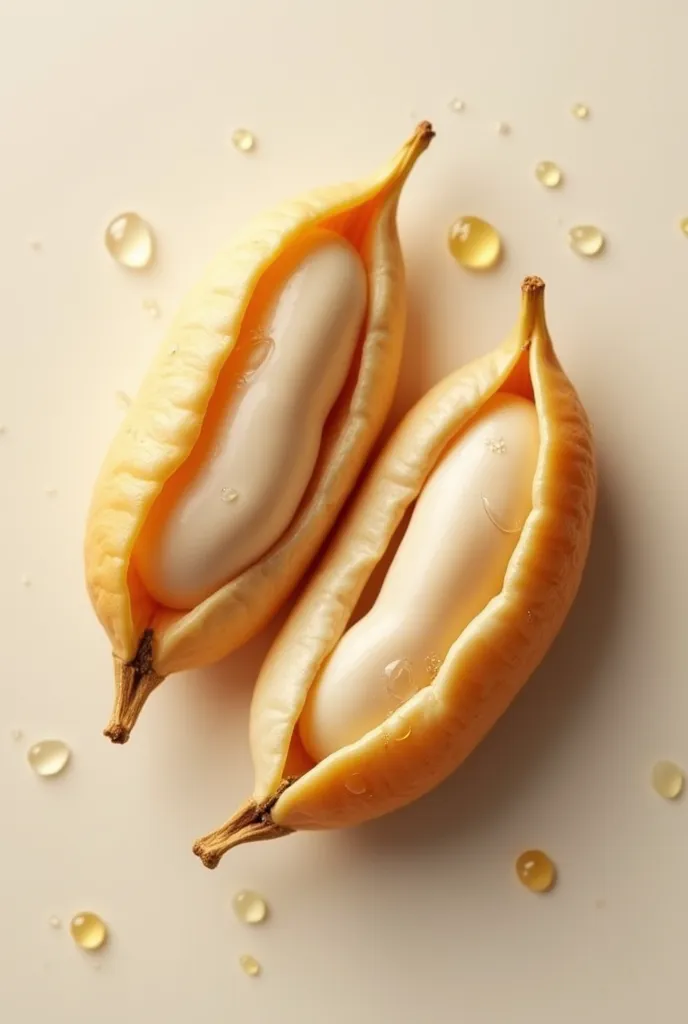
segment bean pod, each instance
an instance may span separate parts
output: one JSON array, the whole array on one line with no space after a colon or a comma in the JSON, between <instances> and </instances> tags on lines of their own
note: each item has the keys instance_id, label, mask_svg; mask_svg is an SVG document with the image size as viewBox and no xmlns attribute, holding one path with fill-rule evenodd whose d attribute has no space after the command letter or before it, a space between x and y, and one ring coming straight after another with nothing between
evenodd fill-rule
<instances>
[{"instance_id":1,"label":"bean pod","mask_svg":"<svg viewBox=\"0 0 688 1024\"><path fill-rule=\"evenodd\" d=\"M108 453L94 489L85 535L86 580L93 607L111 642L115 668L116 702L106 734L115 742L125 742L149 694L168 674L215 662L253 637L287 600L317 553L354 485L391 406L400 363L405 322L404 270L396 225L397 200L409 172L434 133L424 122L383 172L357 183L317 190L256 219L215 261L181 308ZM268 435L272 449L266 453L260 441Z\"/></svg>"},{"instance_id":2,"label":"bean pod","mask_svg":"<svg viewBox=\"0 0 688 1024\"><path fill-rule=\"evenodd\" d=\"M227 823L197 842L193 849L210 868L234 845L304 830L341 828L384 815L426 794L459 766L503 713L544 656L563 623L577 591L588 552L596 497L596 468L590 424L575 389L557 360L545 321L543 281L529 277L523 283L521 316L515 330L497 350L454 373L432 389L403 420L367 477L306 590L276 640L261 670L251 706L250 739L255 775L254 795ZM372 671L367 644L379 646L381 634L373 631L348 660L346 678L337 681L338 653L361 626L359 601L375 569L388 554L407 512L415 510L387 575L395 572L427 490L437 487L437 472L444 472L458 445L474 446L477 436L497 467L502 448L516 442L516 459L528 487L526 503L516 479L503 485L487 475L481 459L460 463L470 469L469 494L460 495L455 530L459 531L477 515L499 535L514 534L512 548L486 547L492 568L476 563L474 581L483 596L472 607L465 577L455 581L466 596L443 622L460 624L448 642L437 623L433 584L423 583L424 601L384 598L385 582L376 600L395 609L393 641L403 656L405 646L429 641L441 650L425 649L427 676L417 674L410 695L397 688L409 674L403 661L361 681L357 673ZM536 415L535 435L531 419L502 425L505 435L494 434L495 399L507 407L531 402ZM425 563L419 550L417 575L444 572L433 535L426 535L428 550L436 555ZM373 680L383 691L371 711L370 693ZM428 607L433 614L417 628ZM495 573L502 576L493 593Z\"/></svg>"}]
</instances>

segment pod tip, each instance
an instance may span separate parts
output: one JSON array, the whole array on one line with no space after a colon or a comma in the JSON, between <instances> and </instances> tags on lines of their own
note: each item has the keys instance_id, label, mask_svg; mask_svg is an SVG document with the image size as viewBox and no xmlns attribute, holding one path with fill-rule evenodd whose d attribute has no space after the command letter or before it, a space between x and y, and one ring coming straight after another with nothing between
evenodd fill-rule
<instances>
[{"instance_id":1,"label":"pod tip","mask_svg":"<svg viewBox=\"0 0 688 1024\"><path fill-rule=\"evenodd\" d=\"M104 733L113 743L122 744L127 741L143 707L153 690L163 681L164 677L157 674L153 668L153 638L152 631L148 630L144 633L135 657L131 662L126 662L114 655L115 683L115 699L112 715Z\"/></svg>"},{"instance_id":2,"label":"pod tip","mask_svg":"<svg viewBox=\"0 0 688 1024\"><path fill-rule=\"evenodd\" d=\"M544 281L539 276L527 276L522 283L522 293L525 295L532 294L536 294L544 291L545 287Z\"/></svg>"},{"instance_id":3,"label":"pod tip","mask_svg":"<svg viewBox=\"0 0 688 1024\"><path fill-rule=\"evenodd\" d=\"M206 867L213 869L217 866L222 858L230 849L246 843L278 838L289 834L294 830L276 824L272 821L269 811L281 793L290 784L286 779L269 802L259 805L253 799L241 807L236 814L219 828L197 840L193 845L193 853L198 856Z\"/></svg>"},{"instance_id":4,"label":"pod tip","mask_svg":"<svg viewBox=\"0 0 688 1024\"><path fill-rule=\"evenodd\" d=\"M102 733L115 744L125 744L129 739L130 733L129 729L125 728L121 723L111 722Z\"/></svg>"},{"instance_id":5,"label":"pod tip","mask_svg":"<svg viewBox=\"0 0 688 1024\"><path fill-rule=\"evenodd\" d=\"M436 134L430 121L422 121L417 126L409 143L410 149L414 156L418 156L425 151Z\"/></svg>"},{"instance_id":6,"label":"pod tip","mask_svg":"<svg viewBox=\"0 0 688 1024\"><path fill-rule=\"evenodd\" d=\"M192 849L194 854L199 857L206 868L213 870L218 866L222 855L218 853L212 853L205 849L203 842L199 840L194 843Z\"/></svg>"}]
</instances>

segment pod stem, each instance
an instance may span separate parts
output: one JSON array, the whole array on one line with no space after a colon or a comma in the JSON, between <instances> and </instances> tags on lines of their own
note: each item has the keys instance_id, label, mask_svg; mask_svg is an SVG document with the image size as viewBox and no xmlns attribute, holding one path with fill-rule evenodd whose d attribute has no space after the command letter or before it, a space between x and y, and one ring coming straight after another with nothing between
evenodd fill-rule
<instances>
[{"instance_id":1,"label":"pod stem","mask_svg":"<svg viewBox=\"0 0 688 1024\"><path fill-rule=\"evenodd\" d=\"M288 835L295 830L277 824L271 819L270 811L282 793L290 784L292 780L285 780L274 795L266 802L259 804L255 801L250 801L241 807L237 813L219 828L209 833L194 843L193 851L208 869L215 869L224 855L234 847L247 843L278 838Z\"/></svg>"},{"instance_id":2,"label":"pod stem","mask_svg":"<svg viewBox=\"0 0 688 1024\"><path fill-rule=\"evenodd\" d=\"M393 210L396 210L396 206L404 184L419 157L427 148L436 134L430 122L424 121L419 123L413 134L405 144L395 158L395 165L383 192L387 192L394 196Z\"/></svg>"},{"instance_id":3,"label":"pod stem","mask_svg":"<svg viewBox=\"0 0 688 1024\"><path fill-rule=\"evenodd\" d=\"M144 632L136 654L131 662L125 663L115 656L115 701L110 721L103 733L114 743L123 744L127 741L141 711L149 696L165 678L156 673L153 668L153 631L149 629Z\"/></svg>"},{"instance_id":4,"label":"pod stem","mask_svg":"<svg viewBox=\"0 0 688 1024\"><path fill-rule=\"evenodd\" d=\"M419 156L425 151L436 134L430 122L426 121L422 121L417 126L413 134L407 143L403 150L400 164L397 172L402 180L406 177L412 168Z\"/></svg>"},{"instance_id":5,"label":"pod stem","mask_svg":"<svg viewBox=\"0 0 688 1024\"><path fill-rule=\"evenodd\" d=\"M524 345L530 344L534 334L539 332L547 335L547 330L544 305L544 297L545 285L542 279L536 276L528 276L522 281L521 292L522 298L519 325L519 334Z\"/></svg>"}]
</instances>

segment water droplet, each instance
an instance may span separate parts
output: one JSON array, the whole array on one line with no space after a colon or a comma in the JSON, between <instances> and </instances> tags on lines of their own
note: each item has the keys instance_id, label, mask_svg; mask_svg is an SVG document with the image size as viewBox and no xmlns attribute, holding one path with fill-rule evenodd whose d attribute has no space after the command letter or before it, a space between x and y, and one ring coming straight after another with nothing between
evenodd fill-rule
<instances>
[{"instance_id":1,"label":"water droplet","mask_svg":"<svg viewBox=\"0 0 688 1024\"><path fill-rule=\"evenodd\" d=\"M563 182L563 175L561 170L557 164L551 161L541 161L536 166L535 171L535 175L538 181L544 186L551 189L556 188Z\"/></svg>"},{"instance_id":2,"label":"water droplet","mask_svg":"<svg viewBox=\"0 0 688 1024\"><path fill-rule=\"evenodd\" d=\"M117 390L115 393L115 399L119 408L124 411L128 409L132 403L131 397L125 392L121 390Z\"/></svg>"},{"instance_id":3,"label":"water droplet","mask_svg":"<svg viewBox=\"0 0 688 1024\"><path fill-rule=\"evenodd\" d=\"M155 300L149 299L144 299L142 302L142 309L152 318L157 319L160 315L160 309L158 304Z\"/></svg>"},{"instance_id":4,"label":"water droplet","mask_svg":"<svg viewBox=\"0 0 688 1024\"><path fill-rule=\"evenodd\" d=\"M429 676L432 679L436 678L442 665L442 661L436 653L430 653L425 659L425 666Z\"/></svg>"},{"instance_id":5,"label":"water droplet","mask_svg":"<svg viewBox=\"0 0 688 1024\"><path fill-rule=\"evenodd\" d=\"M239 958L239 963L244 973L251 977L257 977L261 972L261 965L256 959L256 958L249 954L242 954Z\"/></svg>"},{"instance_id":6,"label":"water droplet","mask_svg":"<svg viewBox=\"0 0 688 1024\"><path fill-rule=\"evenodd\" d=\"M500 236L494 227L487 222L475 216L466 216L458 219L452 224L449 234L449 250L462 267L473 270L486 270L492 268L499 260L502 248Z\"/></svg>"},{"instance_id":7,"label":"water droplet","mask_svg":"<svg viewBox=\"0 0 688 1024\"><path fill-rule=\"evenodd\" d=\"M580 120L584 120L588 118L590 114L590 108L585 104L579 102L573 105L571 112L576 119Z\"/></svg>"},{"instance_id":8,"label":"water droplet","mask_svg":"<svg viewBox=\"0 0 688 1024\"><path fill-rule=\"evenodd\" d=\"M505 523L491 505L488 498L484 495L481 495L482 504L488 517L495 527L501 532L507 534L514 534L519 533L522 529L524 524L522 523L516 526L512 526Z\"/></svg>"},{"instance_id":9,"label":"water droplet","mask_svg":"<svg viewBox=\"0 0 688 1024\"><path fill-rule=\"evenodd\" d=\"M46 777L54 776L62 772L69 762L71 752L69 747L62 740L44 740L32 746L28 751L27 758L30 765L38 776Z\"/></svg>"},{"instance_id":10,"label":"water droplet","mask_svg":"<svg viewBox=\"0 0 688 1024\"><path fill-rule=\"evenodd\" d=\"M493 439L489 438L485 440L485 444L493 454L506 454L507 449L506 444L503 438Z\"/></svg>"},{"instance_id":11,"label":"water droplet","mask_svg":"<svg viewBox=\"0 0 688 1024\"><path fill-rule=\"evenodd\" d=\"M569 243L572 249L578 254L585 257L594 257L598 255L603 251L605 244L605 238L600 229L593 225L579 225L570 229L569 234Z\"/></svg>"},{"instance_id":12,"label":"water droplet","mask_svg":"<svg viewBox=\"0 0 688 1024\"><path fill-rule=\"evenodd\" d=\"M31 250L35 252L41 252L43 248L42 242L38 239L33 238L29 240L28 244Z\"/></svg>"},{"instance_id":13,"label":"water droplet","mask_svg":"<svg viewBox=\"0 0 688 1024\"><path fill-rule=\"evenodd\" d=\"M406 659L398 659L385 666L384 673L387 679L387 692L399 703L406 701L418 690L414 682L412 664Z\"/></svg>"},{"instance_id":14,"label":"water droplet","mask_svg":"<svg viewBox=\"0 0 688 1024\"><path fill-rule=\"evenodd\" d=\"M668 800L674 800L683 793L685 782L685 777L681 768L673 762L667 761L659 761L652 767L652 786L658 794Z\"/></svg>"},{"instance_id":15,"label":"water droplet","mask_svg":"<svg viewBox=\"0 0 688 1024\"><path fill-rule=\"evenodd\" d=\"M229 504L233 503L238 499L239 495L235 489L227 487L223 487L221 490L221 498L224 503Z\"/></svg>"},{"instance_id":16,"label":"water droplet","mask_svg":"<svg viewBox=\"0 0 688 1024\"><path fill-rule=\"evenodd\" d=\"M275 346L273 339L269 336L257 331L252 338L252 346L249 353L242 373L239 380L239 385L245 385L254 377L259 369L265 364L272 354Z\"/></svg>"},{"instance_id":17,"label":"water droplet","mask_svg":"<svg viewBox=\"0 0 688 1024\"><path fill-rule=\"evenodd\" d=\"M253 150L256 144L256 139L252 132L243 128L237 128L232 135L232 144L239 152L247 153Z\"/></svg>"},{"instance_id":18,"label":"water droplet","mask_svg":"<svg viewBox=\"0 0 688 1024\"><path fill-rule=\"evenodd\" d=\"M233 897L233 907L237 916L242 922L250 924L257 924L263 922L267 915L268 910L266 901L257 892L249 890L241 890Z\"/></svg>"},{"instance_id":19,"label":"water droplet","mask_svg":"<svg viewBox=\"0 0 688 1024\"><path fill-rule=\"evenodd\" d=\"M533 613L531 609L528 609L526 612L527 621L530 623L534 622L533 621Z\"/></svg>"},{"instance_id":20,"label":"water droplet","mask_svg":"<svg viewBox=\"0 0 688 1024\"><path fill-rule=\"evenodd\" d=\"M0 435L4 435L7 433L8 429L6 425L7 424L0 423Z\"/></svg>"},{"instance_id":21,"label":"water droplet","mask_svg":"<svg viewBox=\"0 0 688 1024\"><path fill-rule=\"evenodd\" d=\"M457 113L463 112L465 109L465 103L462 99L458 98L453 98L449 104L449 108L452 112Z\"/></svg>"},{"instance_id":22,"label":"water droplet","mask_svg":"<svg viewBox=\"0 0 688 1024\"><path fill-rule=\"evenodd\" d=\"M607 904L605 899L597 899L595 902L595 908L599 910L605 909Z\"/></svg>"},{"instance_id":23,"label":"water droplet","mask_svg":"<svg viewBox=\"0 0 688 1024\"><path fill-rule=\"evenodd\" d=\"M55 497L58 493L57 487L51 487L53 486L45 488L44 492L47 497Z\"/></svg>"},{"instance_id":24,"label":"water droplet","mask_svg":"<svg viewBox=\"0 0 688 1024\"><path fill-rule=\"evenodd\" d=\"M58 929L61 927L61 921L59 917L54 915L49 918L49 924L51 928Z\"/></svg>"},{"instance_id":25,"label":"water droplet","mask_svg":"<svg viewBox=\"0 0 688 1024\"><path fill-rule=\"evenodd\" d=\"M13 740L18 741L22 739L24 735L23 731L18 728L13 728L10 733Z\"/></svg>"},{"instance_id":26,"label":"water droplet","mask_svg":"<svg viewBox=\"0 0 688 1024\"><path fill-rule=\"evenodd\" d=\"M108 931L105 922L96 914L92 912L80 912L71 919L70 926L70 932L76 944L83 949L93 951L101 948L108 938Z\"/></svg>"},{"instance_id":27,"label":"water droplet","mask_svg":"<svg viewBox=\"0 0 688 1024\"><path fill-rule=\"evenodd\" d=\"M409 723L403 730L403 731L394 737L396 742L401 742L409 738L411 734L411 727Z\"/></svg>"},{"instance_id":28,"label":"water droplet","mask_svg":"<svg viewBox=\"0 0 688 1024\"><path fill-rule=\"evenodd\" d=\"M115 261L130 269L141 269L147 267L152 261L154 254L155 243L152 229L148 223L136 213L128 212L118 215L108 225L105 232L105 244L109 253Z\"/></svg>"},{"instance_id":29,"label":"water droplet","mask_svg":"<svg viewBox=\"0 0 688 1024\"><path fill-rule=\"evenodd\" d=\"M367 786L362 773L354 772L347 777L344 784L347 790L354 795L363 795L367 790Z\"/></svg>"},{"instance_id":30,"label":"water droplet","mask_svg":"<svg viewBox=\"0 0 688 1024\"><path fill-rule=\"evenodd\" d=\"M495 127L496 132L500 135L506 135L510 134L511 130L510 126L507 122L501 121L497 121Z\"/></svg>"},{"instance_id":31,"label":"water droplet","mask_svg":"<svg viewBox=\"0 0 688 1024\"><path fill-rule=\"evenodd\" d=\"M31 578L26 574L21 575L21 582L23 586L27 588L31 587L32 583Z\"/></svg>"},{"instance_id":32,"label":"water droplet","mask_svg":"<svg viewBox=\"0 0 688 1024\"><path fill-rule=\"evenodd\" d=\"M683 234L688 237L688 217L683 217L680 222L680 228Z\"/></svg>"},{"instance_id":33,"label":"water droplet","mask_svg":"<svg viewBox=\"0 0 688 1024\"><path fill-rule=\"evenodd\" d=\"M547 892L552 889L556 881L557 874L555 865L549 857L541 850L528 850L519 855L516 861L516 873L522 884L532 892L541 893Z\"/></svg>"}]
</instances>

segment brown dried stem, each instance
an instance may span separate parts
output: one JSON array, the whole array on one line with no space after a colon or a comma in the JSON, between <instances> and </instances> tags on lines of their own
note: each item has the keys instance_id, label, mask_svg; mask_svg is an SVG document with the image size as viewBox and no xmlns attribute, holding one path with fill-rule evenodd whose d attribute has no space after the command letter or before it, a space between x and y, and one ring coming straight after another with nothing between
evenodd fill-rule
<instances>
[{"instance_id":1,"label":"brown dried stem","mask_svg":"<svg viewBox=\"0 0 688 1024\"><path fill-rule=\"evenodd\" d=\"M126 742L148 697L164 678L156 673L153 668L153 630L146 630L143 635L136 656L128 664L115 657L115 701L110 721L103 733L115 743L122 744Z\"/></svg>"},{"instance_id":2,"label":"brown dried stem","mask_svg":"<svg viewBox=\"0 0 688 1024\"><path fill-rule=\"evenodd\" d=\"M262 804L250 801L241 807L237 813L219 828L209 833L194 843L193 850L207 868L214 869L218 865L224 854L234 847L247 843L278 838L290 834L293 830L276 824L271 818L270 811L283 791L287 788L292 780L285 780L271 799Z\"/></svg>"}]
</instances>

